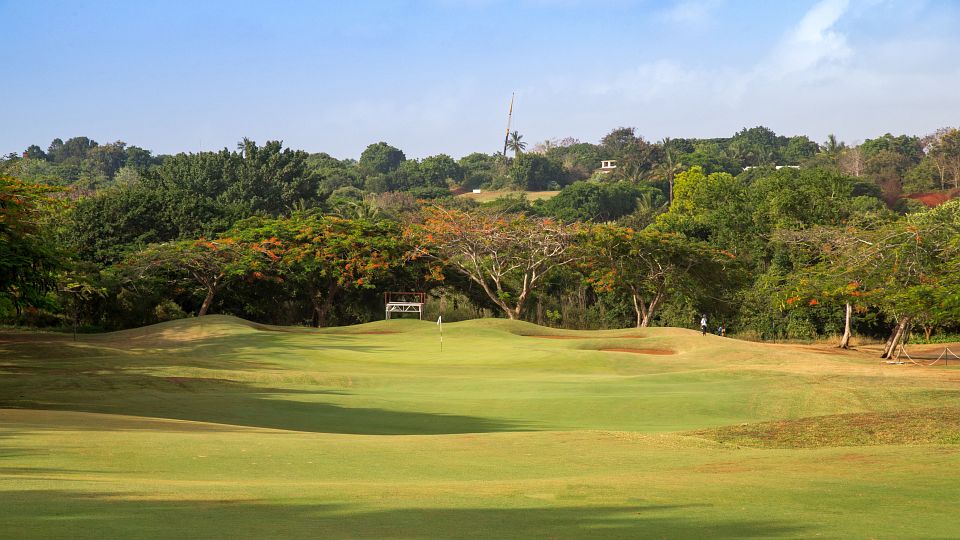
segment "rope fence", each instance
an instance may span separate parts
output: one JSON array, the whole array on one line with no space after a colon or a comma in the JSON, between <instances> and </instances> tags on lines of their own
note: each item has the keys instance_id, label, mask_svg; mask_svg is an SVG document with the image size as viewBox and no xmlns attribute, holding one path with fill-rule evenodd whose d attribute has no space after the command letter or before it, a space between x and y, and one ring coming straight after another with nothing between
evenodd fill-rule
<instances>
[{"instance_id":1,"label":"rope fence","mask_svg":"<svg viewBox=\"0 0 960 540\"><path fill-rule=\"evenodd\" d=\"M895 359L884 363L900 365L909 363L923 367L930 367L942 361L944 366L947 366L950 359L960 361L960 357L949 348L945 347L938 357L934 359L929 363L921 363L916 360L929 360L933 356L925 357L917 356L916 358L912 357L906 350L903 344L900 344ZM902 361L900 357L905 357L909 362Z\"/></svg>"}]
</instances>

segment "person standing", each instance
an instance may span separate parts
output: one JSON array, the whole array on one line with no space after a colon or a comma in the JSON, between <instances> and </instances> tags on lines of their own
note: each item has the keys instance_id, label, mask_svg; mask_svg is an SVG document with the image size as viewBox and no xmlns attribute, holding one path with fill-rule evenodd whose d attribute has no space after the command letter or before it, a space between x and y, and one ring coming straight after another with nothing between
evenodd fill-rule
<instances>
[{"instance_id":1,"label":"person standing","mask_svg":"<svg viewBox=\"0 0 960 540\"><path fill-rule=\"evenodd\" d=\"M707 331L708 322L707 320L707 316L704 314L702 314L700 323L702 335L706 335Z\"/></svg>"}]
</instances>

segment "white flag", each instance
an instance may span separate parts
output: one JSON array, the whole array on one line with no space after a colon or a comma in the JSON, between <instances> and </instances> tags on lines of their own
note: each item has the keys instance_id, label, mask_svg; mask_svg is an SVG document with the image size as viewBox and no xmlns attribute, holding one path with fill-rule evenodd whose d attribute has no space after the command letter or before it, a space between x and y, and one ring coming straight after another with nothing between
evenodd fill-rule
<instances>
[{"instance_id":1,"label":"white flag","mask_svg":"<svg viewBox=\"0 0 960 540\"><path fill-rule=\"evenodd\" d=\"M442 316L438 316L437 325L443 326L442 325Z\"/></svg>"}]
</instances>

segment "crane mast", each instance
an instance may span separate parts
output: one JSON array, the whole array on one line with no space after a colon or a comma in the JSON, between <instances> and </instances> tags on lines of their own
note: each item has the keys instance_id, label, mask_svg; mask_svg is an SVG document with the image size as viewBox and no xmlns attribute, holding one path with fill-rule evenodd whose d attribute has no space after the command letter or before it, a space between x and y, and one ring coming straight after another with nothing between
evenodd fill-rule
<instances>
[{"instance_id":1,"label":"crane mast","mask_svg":"<svg viewBox=\"0 0 960 540\"><path fill-rule=\"evenodd\" d=\"M514 101L515 93L512 93L508 114L508 118L505 136L504 143L503 152L503 156L506 157L511 125L512 117L512 112Z\"/></svg>"}]
</instances>

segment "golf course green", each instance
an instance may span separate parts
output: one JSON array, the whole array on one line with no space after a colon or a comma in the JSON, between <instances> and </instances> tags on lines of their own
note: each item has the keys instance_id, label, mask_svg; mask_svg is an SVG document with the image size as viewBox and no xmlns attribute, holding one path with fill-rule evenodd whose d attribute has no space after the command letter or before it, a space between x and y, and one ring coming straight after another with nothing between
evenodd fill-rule
<instances>
[{"instance_id":1,"label":"golf course green","mask_svg":"<svg viewBox=\"0 0 960 540\"><path fill-rule=\"evenodd\" d=\"M442 344L436 323L399 320L320 330L263 326L227 316L208 316L108 334L78 336L36 332L0 332L0 538L597 538L960 538L960 368L880 364L874 354L812 346L759 344L671 328L567 332L515 321L484 319L443 325Z\"/></svg>"}]
</instances>

